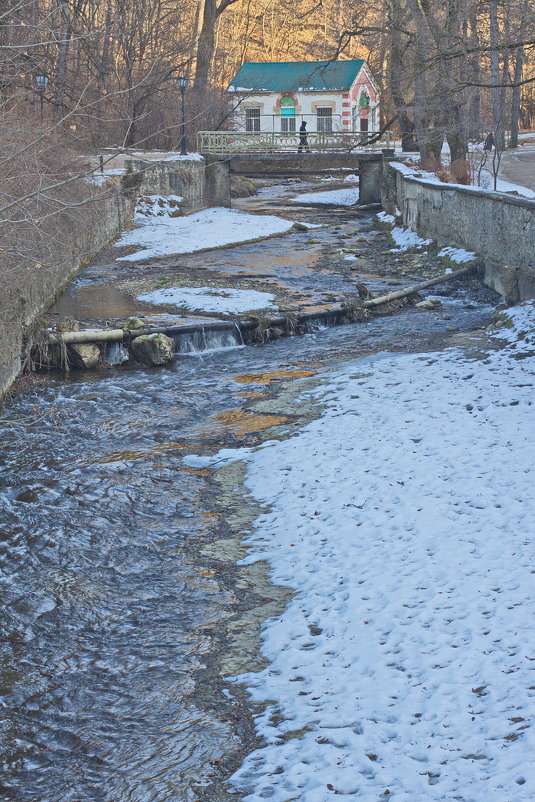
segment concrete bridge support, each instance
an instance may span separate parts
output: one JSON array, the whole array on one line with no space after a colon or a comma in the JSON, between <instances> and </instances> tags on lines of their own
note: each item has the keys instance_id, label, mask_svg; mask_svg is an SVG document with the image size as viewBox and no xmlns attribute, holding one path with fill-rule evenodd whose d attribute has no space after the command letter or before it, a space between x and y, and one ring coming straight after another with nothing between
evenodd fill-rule
<instances>
[{"instance_id":1,"label":"concrete bridge support","mask_svg":"<svg viewBox=\"0 0 535 802\"><path fill-rule=\"evenodd\" d=\"M330 152L321 153L317 152L303 153L292 152L261 154L239 154L224 156L209 156L212 162L219 160L229 165L232 174L254 177L283 177L315 175L323 173L329 174L341 170L352 171L360 175L359 204L364 205L381 202L381 187L383 172L383 154L391 155L390 150L364 153Z\"/></svg>"}]
</instances>

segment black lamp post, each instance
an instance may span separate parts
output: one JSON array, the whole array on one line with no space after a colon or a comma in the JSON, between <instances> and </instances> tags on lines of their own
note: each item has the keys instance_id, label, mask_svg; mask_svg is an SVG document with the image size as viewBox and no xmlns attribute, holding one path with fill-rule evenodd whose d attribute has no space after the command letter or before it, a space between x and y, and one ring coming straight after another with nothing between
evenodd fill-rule
<instances>
[{"instance_id":1,"label":"black lamp post","mask_svg":"<svg viewBox=\"0 0 535 802\"><path fill-rule=\"evenodd\" d=\"M185 92L188 82L188 76L179 76L177 79L178 84L181 94L181 155L187 155L187 145L185 131Z\"/></svg>"},{"instance_id":2,"label":"black lamp post","mask_svg":"<svg viewBox=\"0 0 535 802\"><path fill-rule=\"evenodd\" d=\"M37 73L35 77L36 84L37 88L40 98L40 108L41 118L43 115L43 109L44 93L49 81L48 77L42 73Z\"/></svg>"}]
</instances>

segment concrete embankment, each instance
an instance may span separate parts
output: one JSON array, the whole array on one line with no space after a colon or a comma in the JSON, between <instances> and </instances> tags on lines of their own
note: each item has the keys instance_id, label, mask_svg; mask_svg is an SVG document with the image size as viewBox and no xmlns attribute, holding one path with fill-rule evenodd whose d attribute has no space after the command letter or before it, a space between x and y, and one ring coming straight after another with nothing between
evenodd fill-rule
<instances>
[{"instance_id":1,"label":"concrete embankment","mask_svg":"<svg viewBox=\"0 0 535 802\"><path fill-rule=\"evenodd\" d=\"M382 205L388 213L401 216L404 226L409 226L421 236L434 239L440 244L465 248L478 253L484 261L484 280L487 285L504 296L508 303L515 303L535 296L535 201L515 195L491 192L473 187L438 183L419 176L418 171L400 164L384 161Z\"/></svg>"},{"instance_id":2,"label":"concrete embankment","mask_svg":"<svg viewBox=\"0 0 535 802\"><path fill-rule=\"evenodd\" d=\"M45 246L37 248L30 267L25 259L17 260L6 268L8 273L3 291L3 305L0 318L0 397L7 391L22 369L24 330L44 311L61 289L86 261L129 223L133 210L134 198L117 187L105 189L83 187L85 194L85 205L62 211L63 227L53 218Z\"/></svg>"}]
</instances>

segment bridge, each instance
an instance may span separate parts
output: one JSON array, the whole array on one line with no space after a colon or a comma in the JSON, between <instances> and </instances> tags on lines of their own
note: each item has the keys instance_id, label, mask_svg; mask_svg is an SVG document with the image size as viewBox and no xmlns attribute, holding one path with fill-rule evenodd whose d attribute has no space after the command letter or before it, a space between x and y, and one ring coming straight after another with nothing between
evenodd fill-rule
<instances>
[{"instance_id":1,"label":"bridge","mask_svg":"<svg viewBox=\"0 0 535 802\"><path fill-rule=\"evenodd\" d=\"M307 140L304 144L298 132L287 133L268 131L251 132L235 131L204 131L198 133L197 150L211 161L228 161L231 173L254 177L282 177L307 175L338 170L350 170L360 175L359 204L364 205L381 202L382 161L384 156L390 157L394 155L394 142L392 132L385 132L381 137L372 132L325 132L315 131L307 132Z\"/></svg>"},{"instance_id":2,"label":"bridge","mask_svg":"<svg viewBox=\"0 0 535 802\"><path fill-rule=\"evenodd\" d=\"M302 142L300 132L257 131L253 132L233 131L202 131L197 134L198 153L223 155L242 154L272 154L306 152L324 153L329 152L348 153L378 151L393 148L393 134L389 130L380 135L374 132L314 131L306 132L306 142Z\"/></svg>"}]
</instances>

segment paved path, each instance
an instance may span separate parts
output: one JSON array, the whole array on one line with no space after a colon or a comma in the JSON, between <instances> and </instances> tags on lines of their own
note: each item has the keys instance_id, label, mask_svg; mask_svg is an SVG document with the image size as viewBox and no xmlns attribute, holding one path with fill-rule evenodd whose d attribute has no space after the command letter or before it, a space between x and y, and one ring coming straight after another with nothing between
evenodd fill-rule
<instances>
[{"instance_id":1,"label":"paved path","mask_svg":"<svg viewBox=\"0 0 535 802\"><path fill-rule=\"evenodd\" d=\"M535 190L535 145L525 145L514 151L505 152L503 155L500 170L500 177L510 182Z\"/></svg>"}]
</instances>

